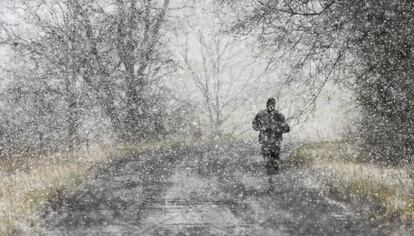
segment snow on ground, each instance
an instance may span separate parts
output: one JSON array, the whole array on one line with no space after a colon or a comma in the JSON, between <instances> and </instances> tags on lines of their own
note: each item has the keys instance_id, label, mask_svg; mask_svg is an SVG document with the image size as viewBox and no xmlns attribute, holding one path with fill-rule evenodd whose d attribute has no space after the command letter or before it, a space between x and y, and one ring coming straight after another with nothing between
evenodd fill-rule
<instances>
[{"instance_id":1,"label":"snow on ground","mask_svg":"<svg viewBox=\"0 0 414 236\"><path fill-rule=\"evenodd\" d=\"M325 198L317 188L306 187L306 174L295 168L284 166L279 174L273 177L275 190L270 191L267 177L264 173L262 158L253 147L236 145L225 145L210 147L200 145L196 147L184 147L179 149L149 153L129 158L104 170L70 197L66 206L60 211L47 217L43 235L254 235L379 235L366 219L362 218L345 207Z\"/></svg>"}]
</instances>

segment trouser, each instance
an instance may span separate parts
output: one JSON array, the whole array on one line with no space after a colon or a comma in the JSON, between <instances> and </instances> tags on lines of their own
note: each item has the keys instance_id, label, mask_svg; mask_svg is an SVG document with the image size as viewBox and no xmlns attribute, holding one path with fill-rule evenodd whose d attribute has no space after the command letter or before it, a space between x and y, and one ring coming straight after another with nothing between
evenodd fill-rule
<instances>
[{"instance_id":1,"label":"trouser","mask_svg":"<svg viewBox=\"0 0 414 236\"><path fill-rule=\"evenodd\" d=\"M269 175L273 175L277 173L279 168L278 163L280 160L280 146L276 145L262 145L262 154L264 158L265 162L266 173Z\"/></svg>"}]
</instances>

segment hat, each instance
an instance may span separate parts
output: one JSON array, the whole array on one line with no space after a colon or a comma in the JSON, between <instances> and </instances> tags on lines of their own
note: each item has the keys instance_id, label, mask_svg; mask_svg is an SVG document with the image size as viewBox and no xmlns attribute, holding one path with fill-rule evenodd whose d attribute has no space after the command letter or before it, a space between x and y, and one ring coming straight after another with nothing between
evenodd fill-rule
<instances>
[{"instance_id":1,"label":"hat","mask_svg":"<svg viewBox=\"0 0 414 236\"><path fill-rule=\"evenodd\" d=\"M273 98L269 98L267 101L266 104L267 108L270 104L276 105L276 99L272 97Z\"/></svg>"}]
</instances>

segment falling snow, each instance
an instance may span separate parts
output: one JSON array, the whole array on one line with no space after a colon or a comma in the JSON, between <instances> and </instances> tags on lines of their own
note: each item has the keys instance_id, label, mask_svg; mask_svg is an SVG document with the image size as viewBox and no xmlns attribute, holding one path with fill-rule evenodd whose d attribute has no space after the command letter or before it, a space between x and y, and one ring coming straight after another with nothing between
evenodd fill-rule
<instances>
[{"instance_id":1,"label":"falling snow","mask_svg":"<svg viewBox=\"0 0 414 236\"><path fill-rule=\"evenodd\" d=\"M0 0L0 235L345 235L412 235L414 218L414 26L414 2L410 0L329 0L289 1L267 0L101 0ZM269 157L279 169L274 174L268 171ZM273 148L270 155L263 146L266 136ZM269 108L268 98L274 98L276 102Z\"/></svg>"}]
</instances>

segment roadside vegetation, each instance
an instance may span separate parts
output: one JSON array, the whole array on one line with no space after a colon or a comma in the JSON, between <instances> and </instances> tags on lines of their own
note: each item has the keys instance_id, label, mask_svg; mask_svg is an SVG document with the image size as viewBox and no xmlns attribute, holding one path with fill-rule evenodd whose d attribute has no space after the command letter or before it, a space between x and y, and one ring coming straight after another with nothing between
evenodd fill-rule
<instances>
[{"instance_id":1,"label":"roadside vegetation","mask_svg":"<svg viewBox=\"0 0 414 236\"><path fill-rule=\"evenodd\" d=\"M172 137L197 137L215 141L234 134L242 138L252 130L250 124L260 100L270 96L277 97L289 123L301 124L316 112L318 99L329 84L336 84L352 93L356 107L348 112L358 114L361 121L358 128L359 145L341 142L333 143L309 144L299 149L294 160L299 165L311 167L328 186L332 196L367 207L367 211L379 220L394 219L414 223L413 147L414 139L414 76L413 24L414 2L410 0L382 1L330 1L283 1L263 0L257 1L237 0L190 1L148 0L100 1L96 0L34 1L1 1L0 8L0 58L0 184L0 234L15 234L37 224L36 212L42 204L50 199L58 200L83 182L99 166L129 153L157 148L171 142L151 142ZM76 148L108 141L119 143L146 143L141 145L111 145L82 150ZM319 121L321 129L329 129L323 121ZM341 96L337 94L331 97L340 100Z\"/></svg>"},{"instance_id":2,"label":"roadside vegetation","mask_svg":"<svg viewBox=\"0 0 414 236\"><path fill-rule=\"evenodd\" d=\"M117 145L99 146L88 151L82 150L59 154L33 158L19 157L9 160L0 160L0 235L14 235L34 230L40 222L42 212L46 210L43 206L48 202L53 203L48 205L53 208L59 206L68 194L74 190L92 175L101 167L115 160L126 157L132 153L138 153L171 146L179 144L181 141L161 141L130 145Z\"/></svg>"},{"instance_id":3,"label":"roadside vegetation","mask_svg":"<svg viewBox=\"0 0 414 236\"><path fill-rule=\"evenodd\" d=\"M353 205L364 214L368 214L371 218L381 223L398 221L408 225L414 224L414 172L412 166L395 166L393 167L379 164L367 163L357 150L355 145L349 142L322 142L324 143L309 144L302 147L291 157L295 164L301 167L311 168L312 170L326 186L331 197L337 200L344 201Z\"/></svg>"}]
</instances>

